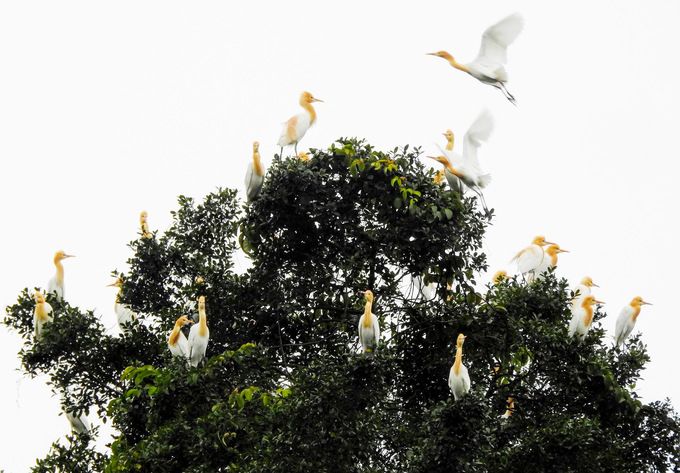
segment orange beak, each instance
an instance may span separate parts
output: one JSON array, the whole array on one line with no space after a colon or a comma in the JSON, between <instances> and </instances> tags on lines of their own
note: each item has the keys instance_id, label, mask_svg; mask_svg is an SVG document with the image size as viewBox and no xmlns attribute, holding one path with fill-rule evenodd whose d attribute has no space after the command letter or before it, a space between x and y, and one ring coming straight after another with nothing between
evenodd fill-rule
<instances>
[{"instance_id":1,"label":"orange beak","mask_svg":"<svg viewBox=\"0 0 680 473\"><path fill-rule=\"evenodd\" d=\"M597 300L592 301L595 303L601 304L605 304L604 302Z\"/></svg>"}]
</instances>

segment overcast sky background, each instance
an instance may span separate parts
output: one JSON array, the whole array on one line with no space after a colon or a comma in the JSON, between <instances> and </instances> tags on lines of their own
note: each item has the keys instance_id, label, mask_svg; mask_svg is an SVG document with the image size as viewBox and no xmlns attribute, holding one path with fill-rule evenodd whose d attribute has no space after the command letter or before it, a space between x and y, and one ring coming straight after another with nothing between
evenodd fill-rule
<instances>
[{"instance_id":1,"label":"overcast sky background","mask_svg":"<svg viewBox=\"0 0 680 473\"><path fill-rule=\"evenodd\" d=\"M366 2L231 2L4 2L0 4L0 203L3 230L3 270L0 274L0 305L13 304L23 287L45 286L54 272L53 255L59 248L78 257L65 261L67 301L83 310L95 309L105 325L117 334L111 270L126 270L125 261L133 255L126 244L137 237L140 210L148 210L151 230L167 230L180 194L200 199L220 186L243 190L243 177L257 139L265 167L269 167L283 122L301 111L297 100L304 89L325 102L316 104L318 120L297 149L328 148L338 137L360 137L384 152L409 143L432 155L447 128L456 133L456 151L461 152L463 134L485 106L496 118L495 132L479 153L482 168L494 177L484 196L496 215L484 241L491 274L499 269L516 270L509 260L539 234L571 251L561 255L557 273L575 285L586 274L602 287L593 293L606 303L604 327L612 331L619 310L638 294L655 305L643 307L634 333L642 331L652 359L636 389L646 403L670 397L680 405L676 346L680 320L676 304L677 208L679 78L680 3L671 0L651 2L576 1L567 3L511 1L460 2L450 1L379 4ZM22 345L18 335L0 327L3 428L0 432L0 469L21 473L47 454L50 443L71 430L44 378L21 378L17 353ZM462 64L475 59L484 29L515 11L525 16L525 29L509 50L508 89L518 100L515 108L497 91L425 53L446 49ZM99 444L111 441L105 429Z\"/></svg>"}]
</instances>

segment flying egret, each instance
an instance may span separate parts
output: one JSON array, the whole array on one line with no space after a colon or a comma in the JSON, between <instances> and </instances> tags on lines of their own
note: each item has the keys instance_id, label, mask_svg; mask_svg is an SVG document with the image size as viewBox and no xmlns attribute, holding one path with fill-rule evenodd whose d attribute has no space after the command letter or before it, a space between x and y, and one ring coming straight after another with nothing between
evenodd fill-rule
<instances>
[{"instance_id":1,"label":"flying egret","mask_svg":"<svg viewBox=\"0 0 680 473\"><path fill-rule=\"evenodd\" d=\"M137 314L131 310L128 306L120 303L119 299L122 292L122 278L117 278L115 282L106 287L118 287L119 289L114 306L118 324L121 330L125 334L129 334L130 330L127 326L135 321L137 317Z\"/></svg>"},{"instance_id":2,"label":"flying egret","mask_svg":"<svg viewBox=\"0 0 680 473\"><path fill-rule=\"evenodd\" d=\"M469 391L470 387L470 379L467 368L462 363L462 355L464 339L468 338L461 333L457 339L457 347L455 361L450 371L448 383L456 401L460 399L463 395Z\"/></svg>"},{"instance_id":3,"label":"flying egret","mask_svg":"<svg viewBox=\"0 0 680 473\"><path fill-rule=\"evenodd\" d=\"M358 329L359 338L362 346L363 353L370 355L372 355L374 347L376 346L380 337L380 332L379 321L376 315L372 313L372 306L374 298L372 291L366 290L361 293L364 294L366 302L364 313L359 320Z\"/></svg>"},{"instance_id":4,"label":"flying egret","mask_svg":"<svg viewBox=\"0 0 680 473\"><path fill-rule=\"evenodd\" d=\"M446 50L428 54L446 59L452 67L467 73L484 83L500 89L511 103L515 104L515 98L507 91L505 84L508 80L508 76L503 65L507 62L507 46L513 43L523 28L523 17L518 14L513 14L491 26L484 32L478 57L473 62L466 64L459 64Z\"/></svg>"},{"instance_id":5,"label":"flying egret","mask_svg":"<svg viewBox=\"0 0 680 473\"><path fill-rule=\"evenodd\" d=\"M174 327L168 338L168 346L172 356L179 356L188 359L189 353L188 340L181 330L184 325L189 324L193 324L193 322L185 316L182 316L177 319Z\"/></svg>"},{"instance_id":6,"label":"flying egret","mask_svg":"<svg viewBox=\"0 0 680 473\"><path fill-rule=\"evenodd\" d=\"M259 151L259 144L257 141L253 143L253 161L248 165L245 180L247 199L249 201L253 200L259 195L264 179L264 168L261 163Z\"/></svg>"},{"instance_id":7,"label":"flying egret","mask_svg":"<svg viewBox=\"0 0 680 473\"><path fill-rule=\"evenodd\" d=\"M632 301L621 310L616 322L614 339L617 348L623 343L633 330L642 305L653 305L650 303L646 302L640 297L635 297Z\"/></svg>"},{"instance_id":8,"label":"flying egret","mask_svg":"<svg viewBox=\"0 0 680 473\"><path fill-rule=\"evenodd\" d=\"M532 282L537 274L536 275L536 270L543 262L545 255L543 247L547 244L555 244L548 241L542 236L538 236L531 242L533 243L521 251L511 260L516 261L519 274L524 274L529 273L526 277L527 282Z\"/></svg>"},{"instance_id":9,"label":"flying egret","mask_svg":"<svg viewBox=\"0 0 680 473\"><path fill-rule=\"evenodd\" d=\"M66 417L70 423L73 431L79 434L90 434L91 425L86 416L84 412L79 416L76 416L72 411L64 409L64 412Z\"/></svg>"},{"instance_id":10,"label":"flying egret","mask_svg":"<svg viewBox=\"0 0 680 473\"><path fill-rule=\"evenodd\" d=\"M551 244L543 251L545 252L544 257L541 263L534 271L535 279L539 278L541 274L547 272L549 268L557 266L558 254L570 251L562 249L556 244Z\"/></svg>"},{"instance_id":11,"label":"flying egret","mask_svg":"<svg viewBox=\"0 0 680 473\"><path fill-rule=\"evenodd\" d=\"M151 238L152 236L149 230L149 227L147 219L148 219L148 215L146 211L142 211L140 215L140 224L143 237L144 238Z\"/></svg>"},{"instance_id":12,"label":"flying egret","mask_svg":"<svg viewBox=\"0 0 680 473\"><path fill-rule=\"evenodd\" d=\"M41 338L44 329L44 325L53 321L53 317L52 314L53 310L50 304L46 302L44 294L41 292L36 292L34 295L34 299L36 303L33 320L36 340Z\"/></svg>"},{"instance_id":13,"label":"flying egret","mask_svg":"<svg viewBox=\"0 0 680 473\"><path fill-rule=\"evenodd\" d=\"M576 308L580 306L583 298L591 294L591 287L600 287L594 283L591 277L585 276L581 281L573 290L574 297L572 298L571 305L572 311Z\"/></svg>"},{"instance_id":14,"label":"flying egret","mask_svg":"<svg viewBox=\"0 0 680 473\"><path fill-rule=\"evenodd\" d=\"M463 156L447 148L440 148L442 155L436 157L428 156L444 165L444 172L450 187L454 190L461 191L460 180L478 195L488 217L489 213L481 189L487 186L491 180L491 174L483 174L477 156L477 151L481 144L489 138L493 130L494 123L493 118L488 110L483 110L471 125L464 136L463 143Z\"/></svg>"},{"instance_id":15,"label":"flying egret","mask_svg":"<svg viewBox=\"0 0 680 473\"><path fill-rule=\"evenodd\" d=\"M200 296L198 300L199 322L198 324L191 327L188 339L188 349L189 363L196 368L200 362L204 358L206 351L209 338L209 330L207 326L207 317L205 307L205 296Z\"/></svg>"},{"instance_id":16,"label":"flying egret","mask_svg":"<svg viewBox=\"0 0 680 473\"><path fill-rule=\"evenodd\" d=\"M593 306L595 303L604 304L604 302L596 300L593 295L589 295L582 299L581 306L572 312L572 317L570 323L568 335L572 337L576 334L586 337L592 323L594 312Z\"/></svg>"},{"instance_id":17,"label":"flying egret","mask_svg":"<svg viewBox=\"0 0 680 473\"><path fill-rule=\"evenodd\" d=\"M67 258L74 257L74 255L69 255L62 251L56 251L54 258L54 264L56 268L56 272L54 276L49 280L47 287L47 293L56 293L57 297L64 299L64 268L61 261Z\"/></svg>"},{"instance_id":18,"label":"flying egret","mask_svg":"<svg viewBox=\"0 0 680 473\"><path fill-rule=\"evenodd\" d=\"M297 144L302 139L309 128L313 125L316 120L316 113L311 104L314 102L323 102L322 100L314 98L311 93L305 91L301 95L299 103L304 109L304 112L296 115L289 119L285 124L277 144L281 147L280 156L284 147L291 145L295 145L295 153L297 156Z\"/></svg>"}]
</instances>

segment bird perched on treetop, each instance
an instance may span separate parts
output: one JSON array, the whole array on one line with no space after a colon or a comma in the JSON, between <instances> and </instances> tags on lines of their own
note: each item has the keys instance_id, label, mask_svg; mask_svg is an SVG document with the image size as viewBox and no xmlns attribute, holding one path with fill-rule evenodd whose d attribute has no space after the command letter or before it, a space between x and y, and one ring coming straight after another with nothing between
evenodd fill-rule
<instances>
[{"instance_id":1,"label":"bird perched on treetop","mask_svg":"<svg viewBox=\"0 0 680 473\"><path fill-rule=\"evenodd\" d=\"M322 100L314 98L311 93L305 91L301 95L299 103L305 110L301 113L296 115L289 119L285 124L279 139L278 144L281 148L280 154L282 154L282 148L291 145L295 145L295 153L297 156L297 144L302 139L309 128L313 125L316 120L316 113L311 104L314 102L323 102Z\"/></svg>"}]
</instances>

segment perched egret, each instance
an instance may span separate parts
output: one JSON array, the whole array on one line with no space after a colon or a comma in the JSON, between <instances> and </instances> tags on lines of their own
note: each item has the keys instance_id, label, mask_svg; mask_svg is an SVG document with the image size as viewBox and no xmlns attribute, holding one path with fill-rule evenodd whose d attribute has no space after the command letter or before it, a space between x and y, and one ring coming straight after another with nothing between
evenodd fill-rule
<instances>
[{"instance_id":1,"label":"perched egret","mask_svg":"<svg viewBox=\"0 0 680 473\"><path fill-rule=\"evenodd\" d=\"M617 348L623 343L633 330L642 305L653 305L650 303L646 302L640 297L636 297L627 305L621 310L616 322L614 339Z\"/></svg>"},{"instance_id":2,"label":"perched egret","mask_svg":"<svg viewBox=\"0 0 680 473\"><path fill-rule=\"evenodd\" d=\"M427 300L431 300L435 298L437 285L433 282L425 284L423 276L417 276L413 279L416 290L417 296Z\"/></svg>"},{"instance_id":3,"label":"perched egret","mask_svg":"<svg viewBox=\"0 0 680 473\"><path fill-rule=\"evenodd\" d=\"M115 282L106 287L118 287L119 291L116 297L114 308L117 317L117 321L121 331L125 334L129 334L129 329L128 325L134 322L138 315L130 309L128 305L121 304L119 300L122 289L122 278L117 278Z\"/></svg>"},{"instance_id":4,"label":"perched egret","mask_svg":"<svg viewBox=\"0 0 680 473\"><path fill-rule=\"evenodd\" d=\"M294 157L299 159L304 162L308 162L310 159L309 155L305 152L300 152L299 155L294 156Z\"/></svg>"},{"instance_id":5,"label":"perched egret","mask_svg":"<svg viewBox=\"0 0 680 473\"><path fill-rule=\"evenodd\" d=\"M555 244L548 241L542 236L538 236L533 240L532 244L521 251L512 259L517 262L518 272L523 275L529 273L526 277L528 282L532 282L537 274L536 271L540 266L544 260L545 254L543 247L547 244Z\"/></svg>"},{"instance_id":6,"label":"perched egret","mask_svg":"<svg viewBox=\"0 0 680 473\"><path fill-rule=\"evenodd\" d=\"M173 357L174 356L180 356L188 360L189 352L188 341L181 329L184 325L194 323L185 316L180 316L177 320L173 329L168 338L168 346Z\"/></svg>"},{"instance_id":7,"label":"perched egret","mask_svg":"<svg viewBox=\"0 0 680 473\"><path fill-rule=\"evenodd\" d=\"M302 139L309 128L313 125L316 120L316 113L311 104L314 102L323 102L322 100L314 98L310 92L302 92L299 103L304 108L304 112L296 115L289 119L285 124L279 139L278 144L281 148L280 155L284 147L291 145L295 145L295 153L297 156L297 144Z\"/></svg>"},{"instance_id":8,"label":"perched egret","mask_svg":"<svg viewBox=\"0 0 680 473\"><path fill-rule=\"evenodd\" d=\"M248 164L245 181L247 198L248 202L254 199L259 195L264 179L264 168L261 163L259 151L259 142L253 142L253 162Z\"/></svg>"},{"instance_id":9,"label":"perched egret","mask_svg":"<svg viewBox=\"0 0 680 473\"><path fill-rule=\"evenodd\" d=\"M557 256L559 253L568 252L568 250L564 250L560 248L558 244L551 244L543 251L545 252L544 257L541 263L534 271L535 279L538 279L542 273L545 273L551 267L556 267L558 258Z\"/></svg>"},{"instance_id":10,"label":"perched egret","mask_svg":"<svg viewBox=\"0 0 680 473\"><path fill-rule=\"evenodd\" d=\"M47 293L56 293L57 297L64 299L64 268L61 261L67 258L74 257L74 255L69 255L62 251L56 251L54 258L54 263L56 267L56 273L54 277L49 280L47 287Z\"/></svg>"},{"instance_id":11,"label":"perched egret","mask_svg":"<svg viewBox=\"0 0 680 473\"><path fill-rule=\"evenodd\" d=\"M361 293L364 294L366 301L364 314L360 318L358 326L358 332L363 352L366 354L372 355L374 346L376 346L380 337L380 332L379 321L376 315L372 313L372 306L374 298L372 291L366 290Z\"/></svg>"},{"instance_id":12,"label":"perched egret","mask_svg":"<svg viewBox=\"0 0 680 473\"><path fill-rule=\"evenodd\" d=\"M478 195L487 215L490 215L481 190L491 182L491 174L482 174L477 155L477 151L483 141L489 138L493 129L493 118L488 110L484 110L471 125L464 136L462 156L449 149L440 149L442 155L436 157L428 156L444 165L444 172L450 187L454 190L461 191L460 180Z\"/></svg>"},{"instance_id":13,"label":"perched egret","mask_svg":"<svg viewBox=\"0 0 680 473\"><path fill-rule=\"evenodd\" d=\"M50 304L46 302L44 294L40 292L36 292L34 295L34 299L36 303L33 320L36 340L41 338L44 329L44 325L53 321L53 317L52 314L53 310Z\"/></svg>"},{"instance_id":14,"label":"perched egret","mask_svg":"<svg viewBox=\"0 0 680 473\"><path fill-rule=\"evenodd\" d=\"M79 434L89 434L91 429L91 425L88 420L84 412L80 416L76 416L72 411L64 409L64 412L66 417L70 423L73 431Z\"/></svg>"},{"instance_id":15,"label":"perched egret","mask_svg":"<svg viewBox=\"0 0 680 473\"><path fill-rule=\"evenodd\" d=\"M445 148L445 149L449 151L453 151L454 141L454 135L452 131L451 130L447 130L443 135L445 136L447 140L447 144Z\"/></svg>"},{"instance_id":16,"label":"perched egret","mask_svg":"<svg viewBox=\"0 0 680 473\"><path fill-rule=\"evenodd\" d=\"M466 337L461 332L457 339L457 347L455 361L450 371L448 383L456 401L460 399L463 395L469 391L470 387L470 379L467 368L462 363L462 358L463 344Z\"/></svg>"},{"instance_id":17,"label":"perched egret","mask_svg":"<svg viewBox=\"0 0 680 473\"><path fill-rule=\"evenodd\" d=\"M572 312L572 318L570 322L568 336L572 337L576 334L586 337L592 323L594 311L593 306L595 303L602 304L605 302L597 301L593 295L589 295L582 299L581 306Z\"/></svg>"},{"instance_id":18,"label":"perched egret","mask_svg":"<svg viewBox=\"0 0 680 473\"><path fill-rule=\"evenodd\" d=\"M507 47L517 38L523 27L523 18L518 14L513 14L500 21L486 30L483 35L479 54L473 62L466 64L461 64L455 61L453 57L445 51L427 54L446 59L452 67L467 73L484 83L500 89L511 103L515 104L515 98L507 91L505 84L508 80L508 76L503 65L507 62Z\"/></svg>"},{"instance_id":19,"label":"perched egret","mask_svg":"<svg viewBox=\"0 0 680 473\"><path fill-rule=\"evenodd\" d=\"M507 406L506 412L501 416L502 418L507 419L512 415L514 408L514 398L510 397L509 397L506 402Z\"/></svg>"},{"instance_id":20,"label":"perched egret","mask_svg":"<svg viewBox=\"0 0 680 473\"><path fill-rule=\"evenodd\" d=\"M148 215L146 211L142 211L140 215L140 223L142 234L144 238L151 238L152 236L149 230L149 227L147 219L148 219Z\"/></svg>"},{"instance_id":21,"label":"perched egret","mask_svg":"<svg viewBox=\"0 0 680 473\"><path fill-rule=\"evenodd\" d=\"M433 181L437 184L441 185L445 182L446 178L445 170L443 169L436 172L433 178Z\"/></svg>"},{"instance_id":22,"label":"perched egret","mask_svg":"<svg viewBox=\"0 0 680 473\"><path fill-rule=\"evenodd\" d=\"M574 297L572 298L571 305L572 311L576 308L580 306L583 298L591 294L591 287L600 287L593 282L592 278L588 277L584 277L579 284L575 287L573 291Z\"/></svg>"},{"instance_id":23,"label":"perched egret","mask_svg":"<svg viewBox=\"0 0 680 473\"><path fill-rule=\"evenodd\" d=\"M198 300L199 323L191 327L188 340L188 349L189 363L196 368L200 362L204 358L206 351L209 338L209 330L207 324L207 317L205 307L205 296L200 296Z\"/></svg>"},{"instance_id":24,"label":"perched egret","mask_svg":"<svg viewBox=\"0 0 680 473\"><path fill-rule=\"evenodd\" d=\"M461 193L461 195L464 191L464 189L459 178L457 177L445 168L446 169L440 171L446 178L451 188ZM447 138L447 143L445 149L447 151L453 152L454 142L454 135L451 130L447 130L443 135ZM459 155L454 153L453 158L457 158L461 159ZM455 159L451 159L450 161L455 161Z\"/></svg>"}]
</instances>

